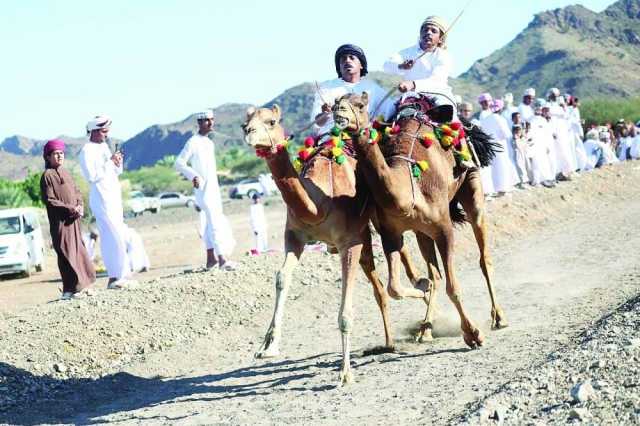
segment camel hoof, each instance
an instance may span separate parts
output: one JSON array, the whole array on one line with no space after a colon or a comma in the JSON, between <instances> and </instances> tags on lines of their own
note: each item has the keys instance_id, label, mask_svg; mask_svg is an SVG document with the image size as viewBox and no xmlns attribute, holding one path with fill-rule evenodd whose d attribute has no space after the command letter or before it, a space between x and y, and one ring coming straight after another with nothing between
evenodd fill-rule
<instances>
[{"instance_id":1,"label":"camel hoof","mask_svg":"<svg viewBox=\"0 0 640 426\"><path fill-rule=\"evenodd\" d=\"M492 312L492 328L493 330L497 330L505 328L509 325L502 310L498 310L497 312Z\"/></svg>"},{"instance_id":2,"label":"camel hoof","mask_svg":"<svg viewBox=\"0 0 640 426\"><path fill-rule=\"evenodd\" d=\"M417 335L416 336L416 342L419 343L423 343L435 341L432 332L433 327L432 327L431 323L426 323L421 326L421 327Z\"/></svg>"},{"instance_id":3,"label":"camel hoof","mask_svg":"<svg viewBox=\"0 0 640 426\"><path fill-rule=\"evenodd\" d=\"M476 349L482 346L484 341L484 337L481 331L476 328L475 331L469 332L463 332L463 338L466 344L472 349Z\"/></svg>"},{"instance_id":4,"label":"camel hoof","mask_svg":"<svg viewBox=\"0 0 640 426\"><path fill-rule=\"evenodd\" d=\"M354 377L350 369L347 371L341 371L340 376L340 385L341 387L349 385L353 383L354 383Z\"/></svg>"}]
</instances>

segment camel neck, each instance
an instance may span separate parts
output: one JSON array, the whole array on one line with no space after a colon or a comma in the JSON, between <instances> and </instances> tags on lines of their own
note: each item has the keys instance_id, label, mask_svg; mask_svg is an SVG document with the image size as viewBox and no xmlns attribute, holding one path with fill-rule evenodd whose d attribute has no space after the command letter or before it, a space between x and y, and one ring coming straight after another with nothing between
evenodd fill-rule
<instances>
[{"instance_id":1,"label":"camel neck","mask_svg":"<svg viewBox=\"0 0 640 426\"><path fill-rule=\"evenodd\" d=\"M285 149L266 158L267 164L270 170L275 183L280 191L284 201L295 217L305 223L312 224L317 223L322 220L323 216L314 202L311 198L302 184L299 177L290 160L288 152Z\"/></svg>"}]
</instances>

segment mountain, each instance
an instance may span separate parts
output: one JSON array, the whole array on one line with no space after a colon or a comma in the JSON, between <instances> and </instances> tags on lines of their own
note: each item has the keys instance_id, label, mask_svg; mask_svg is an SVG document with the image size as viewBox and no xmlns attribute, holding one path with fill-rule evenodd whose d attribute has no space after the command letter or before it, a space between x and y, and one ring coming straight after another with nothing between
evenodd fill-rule
<instances>
[{"instance_id":1,"label":"mountain","mask_svg":"<svg viewBox=\"0 0 640 426\"><path fill-rule=\"evenodd\" d=\"M47 141L18 135L14 135L3 140L0 144L0 176L4 178L15 179L22 179L27 176L30 172L42 170L43 166L42 154L43 148ZM86 141L86 137L74 137L62 135L57 137L66 143L66 156L69 161L74 161L83 145ZM122 142L118 139L114 139L109 142L113 145Z\"/></svg>"},{"instance_id":2,"label":"mountain","mask_svg":"<svg viewBox=\"0 0 640 426\"><path fill-rule=\"evenodd\" d=\"M537 14L528 26L512 41L489 56L478 61L466 72L450 82L455 92L466 99L474 99L480 92L491 91L497 96L509 91L518 95L528 87L536 87L541 97L552 86L584 98L609 96L624 97L636 95L640 90L640 0L619 0L599 14L582 6L576 5ZM197 128L195 119L193 115L174 123L153 125L123 143L125 167L130 170L152 165L167 155L176 155ZM315 86L311 83L304 83L288 89L265 105L279 104L283 110L284 127L290 132L295 133L309 125ZM233 146L243 146L241 127L248 104L229 103L213 108L216 120L213 136L220 153ZM0 143L0 161L17 163L13 157L4 161L2 156L6 154L28 156L33 160L39 158L43 142L19 136L13 136ZM397 79L379 72L373 72L368 76L387 89L397 83ZM69 138L72 158L85 138ZM15 170L24 172L24 164L16 164ZM6 176L4 163L0 174Z\"/></svg>"},{"instance_id":3,"label":"mountain","mask_svg":"<svg viewBox=\"0 0 640 426\"><path fill-rule=\"evenodd\" d=\"M141 167L154 165L157 161L168 155L176 155L190 136L197 130L196 117L192 115L176 123L151 126L125 142L123 146L126 155L125 166L128 170L133 170ZM306 128L310 123L311 109L316 92L315 85L311 83L304 83L285 90L282 94L263 105L269 107L277 103L283 111L283 123L286 130L295 134L301 129ZM244 146L241 125L245 118L248 104L225 104L213 109L215 118L215 129L212 136L215 141L219 152L234 146ZM374 80L387 90L397 83L397 79L380 72L371 72L369 78ZM477 93L480 89L473 83L454 79L453 86L457 89L457 93Z\"/></svg>"},{"instance_id":4,"label":"mountain","mask_svg":"<svg viewBox=\"0 0 640 426\"><path fill-rule=\"evenodd\" d=\"M511 91L518 94L528 87L535 87L543 97L549 87L556 87L580 97L601 97L605 96L626 97L637 95L640 88L640 0L619 0L600 13L596 13L582 6L576 5L537 14L528 27L509 43L489 56L478 61L466 72L460 76L461 80L480 86L498 95Z\"/></svg>"}]
</instances>

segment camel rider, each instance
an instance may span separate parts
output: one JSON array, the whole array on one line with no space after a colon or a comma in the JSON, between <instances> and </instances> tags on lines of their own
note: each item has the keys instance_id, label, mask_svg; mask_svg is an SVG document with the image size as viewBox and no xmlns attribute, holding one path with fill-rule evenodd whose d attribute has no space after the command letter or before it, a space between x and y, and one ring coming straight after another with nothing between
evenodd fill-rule
<instances>
[{"instance_id":1,"label":"camel rider","mask_svg":"<svg viewBox=\"0 0 640 426\"><path fill-rule=\"evenodd\" d=\"M367 65L367 60L363 50L359 47L351 44L346 44L341 46L336 50L334 59L336 72L339 78L324 82L320 85L319 92L316 93L312 109L311 118L315 123L312 128L313 135L318 136L329 132L334 125L331 113L331 104L338 98L350 93L360 94L367 91L369 99L369 112L371 121L373 119L372 114L385 95L385 91L373 81L364 78L368 74ZM382 106L377 110L384 115L388 107Z\"/></svg>"},{"instance_id":2,"label":"camel rider","mask_svg":"<svg viewBox=\"0 0 640 426\"><path fill-rule=\"evenodd\" d=\"M428 16L421 25L418 43L392 55L384 64L383 68L386 73L399 76L403 79L396 88L405 96L415 93L425 94L436 101L436 106L452 106L443 114L438 114L437 118L432 116L435 121L444 122L458 121L454 96L448 80L452 70L452 60L446 48L446 36L448 25L443 18L436 16ZM458 164L464 167L473 167L474 163L467 161L458 161ZM458 156L456 160L462 160Z\"/></svg>"}]
</instances>

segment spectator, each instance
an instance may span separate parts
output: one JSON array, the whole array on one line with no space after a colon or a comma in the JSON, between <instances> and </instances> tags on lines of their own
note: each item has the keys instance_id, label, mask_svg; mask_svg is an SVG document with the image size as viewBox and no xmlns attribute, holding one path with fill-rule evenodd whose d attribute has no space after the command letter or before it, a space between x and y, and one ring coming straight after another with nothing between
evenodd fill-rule
<instances>
[{"instance_id":1,"label":"spectator","mask_svg":"<svg viewBox=\"0 0 640 426\"><path fill-rule=\"evenodd\" d=\"M90 140L82 148L79 157L79 161L83 176L90 183L90 192L89 197L91 210L95 217L100 236L101 253L109 276L108 289L120 289L135 286L136 282L128 279L130 275L129 261L127 257L125 236L126 230L123 218L123 209L120 183L117 177L123 172L123 153L118 151L112 154L106 142L112 121L108 116L97 116L88 122L86 128Z\"/></svg>"},{"instance_id":2,"label":"spectator","mask_svg":"<svg viewBox=\"0 0 640 426\"><path fill-rule=\"evenodd\" d=\"M82 240L80 221L84 214L83 199L70 173L63 167L64 161L64 142L58 139L47 141L44 148L45 171L40 180L42 198L47 210L53 247L57 255L58 265L63 284L63 290L62 299L69 299L82 294L86 294L96 279L94 267Z\"/></svg>"},{"instance_id":3,"label":"spectator","mask_svg":"<svg viewBox=\"0 0 640 426\"><path fill-rule=\"evenodd\" d=\"M263 205L261 202L261 196L258 194L254 194L252 198L252 203L250 206L250 224L255 237L255 252L259 254L264 253L268 250L268 240L267 227Z\"/></svg>"}]
</instances>

